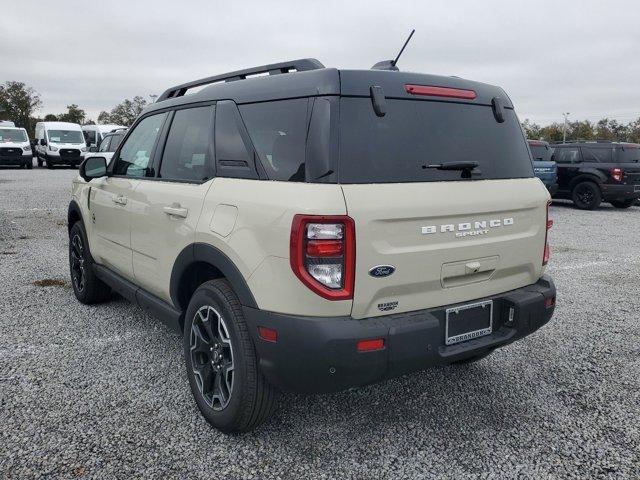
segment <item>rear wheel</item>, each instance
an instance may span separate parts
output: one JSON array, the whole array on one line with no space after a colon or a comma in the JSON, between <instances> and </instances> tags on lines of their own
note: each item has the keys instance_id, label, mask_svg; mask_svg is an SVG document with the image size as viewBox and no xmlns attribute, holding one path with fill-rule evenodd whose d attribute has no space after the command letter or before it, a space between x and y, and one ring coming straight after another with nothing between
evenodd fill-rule
<instances>
[{"instance_id":1,"label":"rear wheel","mask_svg":"<svg viewBox=\"0 0 640 480\"><path fill-rule=\"evenodd\" d=\"M93 261L89 249L85 230L81 221L77 221L72 227L69 236L69 253L70 275L75 296L81 303L88 304L96 303L107 300L110 296L112 290L105 283L98 279L93 270Z\"/></svg>"},{"instance_id":2,"label":"rear wheel","mask_svg":"<svg viewBox=\"0 0 640 480\"><path fill-rule=\"evenodd\" d=\"M573 188L572 195L572 199L577 208L585 210L593 210L599 207L602 200L601 193L598 185L593 182L587 181L578 184Z\"/></svg>"},{"instance_id":3,"label":"rear wheel","mask_svg":"<svg viewBox=\"0 0 640 480\"><path fill-rule=\"evenodd\" d=\"M204 283L193 294L186 314L183 340L187 373L192 393L198 407L207 421L213 426L226 433L248 431L253 430L269 418L275 409L277 392L264 378L258 367L257 357L238 298L226 280L220 279Z\"/></svg>"},{"instance_id":4,"label":"rear wheel","mask_svg":"<svg viewBox=\"0 0 640 480\"><path fill-rule=\"evenodd\" d=\"M612 201L610 203L616 208L621 209L625 209L630 207L634 204L636 200L634 199L630 199L626 200Z\"/></svg>"}]
</instances>

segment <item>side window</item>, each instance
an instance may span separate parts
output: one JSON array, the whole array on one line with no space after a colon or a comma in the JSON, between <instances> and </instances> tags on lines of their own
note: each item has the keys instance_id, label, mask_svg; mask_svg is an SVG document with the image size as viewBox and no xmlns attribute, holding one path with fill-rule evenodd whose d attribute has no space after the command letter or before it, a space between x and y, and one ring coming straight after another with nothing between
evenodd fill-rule
<instances>
[{"instance_id":1,"label":"side window","mask_svg":"<svg viewBox=\"0 0 640 480\"><path fill-rule=\"evenodd\" d=\"M581 161L580 153L578 147L572 148L555 148L555 161L560 164L576 163Z\"/></svg>"},{"instance_id":2,"label":"side window","mask_svg":"<svg viewBox=\"0 0 640 480\"><path fill-rule=\"evenodd\" d=\"M240 106L240 112L256 150L269 179L285 181L305 181L305 147L307 131L307 113L308 99L300 99L268 102L244 105Z\"/></svg>"},{"instance_id":3,"label":"side window","mask_svg":"<svg viewBox=\"0 0 640 480\"><path fill-rule=\"evenodd\" d=\"M135 127L123 145L117 158L114 164L113 174L138 177L153 176L153 172L148 168L152 153L162 127L167 115L165 112L161 114L153 115L145 118Z\"/></svg>"},{"instance_id":4,"label":"side window","mask_svg":"<svg viewBox=\"0 0 640 480\"><path fill-rule=\"evenodd\" d=\"M209 150L212 133L213 106L193 108L176 111L167 137L160 168L160 177L168 179L192 181L204 181L213 176L213 170L211 166L211 155Z\"/></svg>"},{"instance_id":5,"label":"side window","mask_svg":"<svg viewBox=\"0 0 640 480\"><path fill-rule=\"evenodd\" d=\"M600 163L612 163L612 147L582 147L582 151L583 157L585 162Z\"/></svg>"},{"instance_id":6,"label":"side window","mask_svg":"<svg viewBox=\"0 0 640 480\"><path fill-rule=\"evenodd\" d=\"M86 143L90 145L95 145L96 143L96 132L93 130L83 130L83 132L85 139Z\"/></svg>"},{"instance_id":7,"label":"side window","mask_svg":"<svg viewBox=\"0 0 640 480\"><path fill-rule=\"evenodd\" d=\"M255 169L253 149L249 138L244 129L243 123L234 101L217 101L215 120L215 146L217 169L217 176L225 177L254 179L258 177Z\"/></svg>"},{"instance_id":8,"label":"side window","mask_svg":"<svg viewBox=\"0 0 640 480\"><path fill-rule=\"evenodd\" d=\"M100 144L99 150L97 151L102 152L110 152L111 150L109 149L111 141L113 137L108 136L110 137L105 137Z\"/></svg>"}]
</instances>

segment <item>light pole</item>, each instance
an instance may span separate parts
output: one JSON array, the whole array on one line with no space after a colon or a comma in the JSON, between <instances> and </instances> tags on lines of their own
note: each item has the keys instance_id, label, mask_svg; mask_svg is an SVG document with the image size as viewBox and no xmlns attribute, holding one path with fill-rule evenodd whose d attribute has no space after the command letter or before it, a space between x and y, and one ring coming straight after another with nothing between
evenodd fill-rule
<instances>
[{"instance_id":1,"label":"light pole","mask_svg":"<svg viewBox=\"0 0 640 480\"><path fill-rule=\"evenodd\" d=\"M563 131L563 143L567 142L566 141L566 135L567 119L570 114L570 112L567 112L562 114L564 118Z\"/></svg>"},{"instance_id":2,"label":"light pole","mask_svg":"<svg viewBox=\"0 0 640 480\"><path fill-rule=\"evenodd\" d=\"M149 96L151 99L151 103L155 103L155 101L158 96L159 95L154 94L150 94Z\"/></svg>"}]
</instances>

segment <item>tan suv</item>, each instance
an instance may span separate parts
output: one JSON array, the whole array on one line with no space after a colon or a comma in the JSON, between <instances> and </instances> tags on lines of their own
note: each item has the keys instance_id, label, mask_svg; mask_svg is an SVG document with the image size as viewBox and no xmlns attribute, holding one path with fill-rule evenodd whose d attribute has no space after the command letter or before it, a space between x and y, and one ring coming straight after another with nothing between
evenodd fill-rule
<instances>
[{"instance_id":1,"label":"tan suv","mask_svg":"<svg viewBox=\"0 0 640 480\"><path fill-rule=\"evenodd\" d=\"M279 388L304 392L329 392L367 384L432 366L481 359L497 348L528 335L550 320L555 307L555 286L543 273L549 252L547 245L549 193L533 173L531 156L511 102L502 89L458 78L379 70L336 70L311 59L264 66L204 79L171 88L144 111L126 135L108 166L102 157L93 157L82 163L69 209L70 265L75 294L83 304L109 299L112 289L183 333L187 374L196 403L209 423L226 432L254 429L272 413Z\"/></svg>"}]
</instances>

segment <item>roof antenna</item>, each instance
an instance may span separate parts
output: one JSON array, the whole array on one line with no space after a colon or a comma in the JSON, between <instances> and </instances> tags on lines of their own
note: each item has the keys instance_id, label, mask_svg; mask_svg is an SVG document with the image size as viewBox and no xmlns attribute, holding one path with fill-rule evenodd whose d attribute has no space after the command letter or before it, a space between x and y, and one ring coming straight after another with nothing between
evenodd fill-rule
<instances>
[{"instance_id":1,"label":"roof antenna","mask_svg":"<svg viewBox=\"0 0 640 480\"><path fill-rule=\"evenodd\" d=\"M399 59L406 47L415 32L415 29L412 30L397 56L394 60L387 60L376 63L371 69L381 70L398 71L397 63Z\"/></svg>"}]
</instances>

